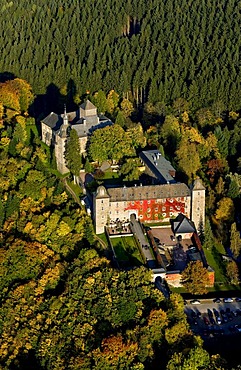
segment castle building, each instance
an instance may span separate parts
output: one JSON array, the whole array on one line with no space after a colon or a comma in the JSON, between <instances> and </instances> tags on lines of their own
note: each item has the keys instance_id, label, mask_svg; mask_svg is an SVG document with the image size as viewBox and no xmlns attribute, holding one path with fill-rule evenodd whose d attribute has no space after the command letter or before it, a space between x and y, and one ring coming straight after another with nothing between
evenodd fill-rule
<instances>
[{"instance_id":1,"label":"castle building","mask_svg":"<svg viewBox=\"0 0 241 370\"><path fill-rule=\"evenodd\" d=\"M190 189L186 184L176 182L173 176L175 176L175 170L167 160L157 151L146 151L139 154L146 168L146 172L150 177L151 184L145 185L139 185L128 187L112 187L106 188L100 185L93 197L93 214L96 232L98 234L103 233L105 226L118 220L128 222L133 214L142 222L148 223L159 222L167 222L176 217L181 213L193 221L198 231L201 224L204 228L205 214L205 189L200 179L195 180L193 185Z\"/></svg>"},{"instance_id":2,"label":"castle building","mask_svg":"<svg viewBox=\"0 0 241 370\"><path fill-rule=\"evenodd\" d=\"M49 146L53 146L56 158L57 168L62 174L69 172L65 160L65 146L71 129L75 129L78 134L81 154L85 154L88 139L94 130L114 124L104 116L97 115L97 108L87 99L79 108L77 111L68 113L64 109L64 114L60 115L52 112L41 121L42 141Z\"/></svg>"}]
</instances>

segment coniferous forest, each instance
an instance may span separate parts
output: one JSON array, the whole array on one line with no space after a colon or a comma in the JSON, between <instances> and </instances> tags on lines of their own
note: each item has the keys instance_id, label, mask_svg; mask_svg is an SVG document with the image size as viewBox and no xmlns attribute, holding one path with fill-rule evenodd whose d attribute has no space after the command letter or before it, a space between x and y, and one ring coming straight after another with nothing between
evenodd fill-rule
<instances>
[{"instance_id":1,"label":"coniferous forest","mask_svg":"<svg viewBox=\"0 0 241 370\"><path fill-rule=\"evenodd\" d=\"M225 109L234 110L240 109L240 52L241 40L240 36L241 16L240 2L236 0L221 1L217 0L209 1L151 0L115 1L87 0L83 3L79 1L49 1L43 0L13 1L1 0L0 39L1 51L0 70L27 80L31 85L35 94L45 94L47 87L54 83L62 92L73 96L77 99L88 91L92 92L102 89L106 92L114 89L119 93L131 93L137 103L154 102L163 102L167 104L180 97L189 101L194 109L207 106L214 102L222 102Z\"/></svg>"},{"instance_id":2,"label":"coniferous forest","mask_svg":"<svg viewBox=\"0 0 241 370\"><path fill-rule=\"evenodd\" d=\"M224 286L238 288L240 281L240 256L241 250L240 227L241 151L240 48L241 5L237 0L190 1L174 0L91 1L29 0L10 1L2 0L0 6L0 284L0 368L4 370L153 370L214 370L239 369L239 359L228 364L226 357L204 349L203 339L191 331L184 310L184 300L175 291L168 301L151 281L151 272L142 266L125 271L116 269L111 260L107 246L95 235L91 218L79 200L74 199L67 185L76 171L70 168L69 179L63 179L57 170L53 153L40 139L39 119L52 111L63 112L63 104L73 109L87 97L116 124L110 128L95 131L90 140L86 156L77 163L88 172L93 171L93 162L99 166L105 161L118 163L120 167L119 178L134 182L140 175L138 154L140 150L157 148L174 164L179 179L189 184L199 175L206 187L206 232L200 236L208 260L215 270L218 289ZM102 173L97 169L92 188L102 184ZM224 262L220 256L229 250L233 257L232 262Z\"/></svg>"}]
</instances>

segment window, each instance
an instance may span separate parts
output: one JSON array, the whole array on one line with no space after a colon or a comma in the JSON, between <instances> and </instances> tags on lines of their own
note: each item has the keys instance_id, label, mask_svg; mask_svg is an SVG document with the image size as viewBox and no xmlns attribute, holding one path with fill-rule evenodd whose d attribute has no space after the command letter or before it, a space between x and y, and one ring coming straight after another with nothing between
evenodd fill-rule
<instances>
[{"instance_id":1,"label":"window","mask_svg":"<svg viewBox=\"0 0 241 370\"><path fill-rule=\"evenodd\" d=\"M158 218L158 214L156 212L154 216L156 217L154 218Z\"/></svg>"},{"instance_id":2,"label":"window","mask_svg":"<svg viewBox=\"0 0 241 370\"><path fill-rule=\"evenodd\" d=\"M155 211L158 211L158 207L157 208L156 206Z\"/></svg>"},{"instance_id":3,"label":"window","mask_svg":"<svg viewBox=\"0 0 241 370\"><path fill-rule=\"evenodd\" d=\"M170 207L170 210L173 210L173 207Z\"/></svg>"},{"instance_id":4,"label":"window","mask_svg":"<svg viewBox=\"0 0 241 370\"><path fill-rule=\"evenodd\" d=\"M102 205L103 204L103 200L101 200Z\"/></svg>"},{"instance_id":5,"label":"window","mask_svg":"<svg viewBox=\"0 0 241 370\"><path fill-rule=\"evenodd\" d=\"M143 217L143 215L139 215L139 218L142 219Z\"/></svg>"},{"instance_id":6,"label":"window","mask_svg":"<svg viewBox=\"0 0 241 370\"><path fill-rule=\"evenodd\" d=\"M171 199L170 197L169 202L171 202L172 204L173 200L172 197Z\"/></svg>"},{"instance_id":7,"label":"window","mask_svg":"<svg viewBox=\"0 0 241 370\"><path fill-rule=\"evenodd\" d=\"M198 197L200 194L200 192L198 192Z\"/></svg>"},{"instance_id":8,"label":"window","mask_svg":"<svg viewBox=\"0 0 241 370\"><path fill-rule=\"evenodd\" d=\"M166 207L162 207L162 211L165 211L166 209Z\"/></svg>"},{"instance_id":9,"label":"window","mask_svg":"<svg viewBox=\"0 0 241 370\"><path fill-rule=\"evenodd\" d=\"M174 213L170 212L170 216L173 216L173 214Z\"/></svg>"},{"instance_id":10,"label":"window","mask_svg":"<svg viewBox=\"0 0 241 370\"><path fill-rule=\"evenodd\" d=\"M140 201L140 205L144 204L143 203L143 201Z\"/></svg>"},{"instance_id":11,"label":"window","mask_svg":"<svg viewBox=\"0 0 241 370\"><path fill-rule=\"evenodd\" d=\"M166 213L162 213L162 216L165 217L166 217Z\"/></svg>"},{"instance_id":12,"label":"window","mask_svg":"<svg viewBox=\"0 0 241 370\"><path fill-rule=\"evenodd\" d=\"M151 210L149 207L147 210L148 214Z\"/></svg>"},{"instance_id":13,"label":"window","mask_svg":"<svg viewBox=\"0 0 241 370\"><path fill-rule=\"evenodd\" d=\"M149 199L147 203L150 204L150 200Z\"/></svg>"},{"instance_id":14,"label":"window","mask_svg":"<svg viewBox=\"0 0 241 370\"><path fill-rule=\"evenodd\" d=\"M104 209L104 207L102 207L102 212Z\"/></svg>"},{"instance_id":15,"label":"window","mask_svg":"<svg viewBox=\"0 0 241 370\"><path fill-rule=\"evenodd\" d=\"M151 216L151 214L147 214L147 217L150 218Z\"/></svg>"},{"instance_id":16,"label":"window","mask_svg":"<svg viewBox=\"0 0 241 370\"><path fill-rule=\"evenodd\" d=\"M118 201L116 204L116 207L118 207Z\"/></svg>"},{"instance_id":17,"label":"window","mask_svg":"<svg viewBox=\"0 0 241 370\"><path fill-rule=\"evenodd\" d=\"M133 202L132 200L131 205L134 205L134 201Z\"/></svg>"}]
</instances>

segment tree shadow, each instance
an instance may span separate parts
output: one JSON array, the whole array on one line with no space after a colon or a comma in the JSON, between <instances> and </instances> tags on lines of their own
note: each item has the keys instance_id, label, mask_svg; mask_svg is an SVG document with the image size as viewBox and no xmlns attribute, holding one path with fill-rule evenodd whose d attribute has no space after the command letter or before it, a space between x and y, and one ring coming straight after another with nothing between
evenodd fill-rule
<instances>
[{"instance_id":1,"label":"tree shadow","mask_svg":"<svg viewBox=\"0 0 241 370\"><path fill-rule=\"evenodd\" d=\"M37 95L36 96L33 102L29 108L29 114L34 117L38 122L52 112L54 112L61 115L64 111L64 105L66 105L67 112L74 111L78 109L78 105L74 101L75 96L77 92L75 82L71 79L67 83L66 95L63 95L60 90L56 85L52 83L47 86L45 94Z\"/></svg>"},{"instance_id":2,"label":"tree shadow","mask_svg":"<svg viewBox=\"0 0 241 370\"><path fill-rule=\"evenodd\" d=\"M0 75L0 83L3 83L10 80L13 80L18 77L13 74L13 73L5 71L6 72L1 72Z\"/></svg>"}]
</instances>

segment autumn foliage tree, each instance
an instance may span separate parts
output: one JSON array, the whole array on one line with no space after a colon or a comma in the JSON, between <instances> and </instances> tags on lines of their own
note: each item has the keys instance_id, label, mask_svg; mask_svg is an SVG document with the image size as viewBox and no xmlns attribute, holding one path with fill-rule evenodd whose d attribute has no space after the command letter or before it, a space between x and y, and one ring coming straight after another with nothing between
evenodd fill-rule
<instances>
[{"instance_id":1,"label":"autumn foliage tree","mask_svg":"<svg viewBox=\"0 0 241 370\"><path fill-rule=\"evenodd\" d=\"M189 293L194 294L203 294L207 293L207 286L211 284L210 283L208 272L206 268L203 265L201 261L193 261L188 263L187 267L185 269L182 273L182 283L185 288Z\"/></svg>"}]
</instances>

